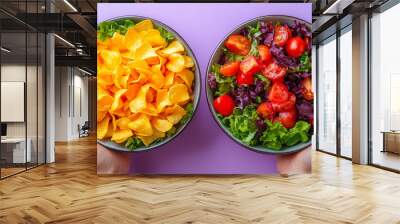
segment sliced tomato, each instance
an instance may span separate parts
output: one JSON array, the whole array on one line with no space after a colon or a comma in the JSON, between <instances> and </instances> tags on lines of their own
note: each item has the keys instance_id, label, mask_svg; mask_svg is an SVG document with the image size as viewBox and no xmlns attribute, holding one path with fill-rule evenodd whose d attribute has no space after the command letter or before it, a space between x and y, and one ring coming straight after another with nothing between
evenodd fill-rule
<instances>
[{"instance_id":1,"label":"sliced tomato","mask_svg":"<svg viewBox=\"0 0 400 224\"><path fill-rule=\"evenodd\" d=\"M284 112L280 112L276 118L274 118L274 122L280 122L285 128L289 129L295 126L297 114L296 110L290 110L292 111Z\"/></svg>"},{"instance_id":2,"label":"sliced tomato","mask_svg":"<svg viewBox=\"0 0 400 224\"><path fill-rule=\"evenodd\" d=\"M268 99L273 102L276 103L281 103L287 101L289 98L289 92L287 86L281 82L274 82L269 92Z\"/></svg>"},{"instance_id":3,"label":"sliced tomato","mask_svg":"<svg viewBox=\"0 0 400 224\"><path fill-rule=\"evenodd\" d=\"M225 94L218 97L214 100L213 105L216 111L222 115L224 116L228 116L231 114L232 114L234 107L234 100L229 95Z\"/></svg>"},{"instance_id":4,"label":"sliced tomato","mask_svg":"<svg viewBox=\"0 0 400 224\"><path fill-rule=\"evenodd\" d=\"M271 55L270 51L269 47L268 47L264 45L259 45L258 48L258 50L261 62L267 65L268 64L272 61L272 53Z\"/></svg>"},{"instance_id":5,"label":"sliced tomato","mask_svg":"<svg viewBox=\"0 0 400 224\"><path fill-rule=\"evenodd\" d=\"M293 93L289 92L289 97L287 101L281 102L273 102L271 103L274 110L274 111L279 112L291 111L292 110L295 108L296 101L296 97Z\"/></svg>"},{"instance_id":6,"label":"sliced tomato","mask_svg":"<svg viewBox=\"0 0 400 224\"><path fill-rule=\"evenodd\" d=\"M228 62L221 66L220 71L221 74L225 76L232 76L236 75L239 70L240 64L240 62L239 61L236 61L232 62Z\"/></svg>"},{"instance_id":7,"label":"sliced tomato","mask_svg":"<svg viewBox=\"0 0 400 224\"><path fill-rule=\"evenodd\" d=\"M283 81L285 74L286 76L287 71L288 70L284 67L279 66L276 62L272 62L262 70L263 75L272 81Z\"/></svg>"},{"instance_id":8,"label":"sliced tomato","mask_svg":"<svg viewBox=\"0 0 400 224\"><path fill-rule=\"evenodd\" d=\"M259 62L258 61L256 57L252 56L247 56L240 64L240 70L243 74L248 75L253 75L258 72L260 71L261 67Z\"/></svg>"},{"instance_id":9,"label":"sliced tomato","mask_svg":"<svg viewBox=\"0 0 400 224\"><path fill-rule=\"evenodd\" d=\"M304 52L306 48L306 45L304 41L301 37L297 36L292 38L291 38L287 41L286 46L286 50L287 54L291 57L297 58L303 55Z\"/></svg>"},{"instance_id":10,"label":"sliced tomato","mask_svg":"<svg viewBox=\"0 0 400 224\"><path fill-rule=\"evenodd\" d=\"M302 94L304 98L304 99L309 100L313 100L313 99L312 82L310 77L306 78L301 81L302 90Z\"/></svg>"},{"instance_id":11,"label":"sliced tomato","mask_svg":"<svg viewBox=\"0 0 400 224\"><path fill-rule=\"evenodd\" d=\"M241 72L240 71L236 77L237 83L239 85L250 85L254 83L254 75L250 74L245 74Z\"/></svg>"},{"instance_id":12,"label":"sliced tomato","mask_svg":"<svg viewBox=\"0 0 400 224\"><path fill-rule=\"evenodd\" d=\"M290 28L286 25L283 26L279 25L277 26L275 26L274 33L274 44L275 44L282 47L285 46L286 43L291 36L292 35L291 32Z\"/></svg>"},{"instance_id":13,"label":"sliced tomato","mask_svg":"<svg viewBox=\"0 0 400 224\"><path fill-rule=\"evenodd\" d=\"M264 102L260 104L257 109L257 112L262 118L272 120L275 114L275 112L274 110L271 102Z\"/></svg>"},{"instance_id":14,"label":"sliced tomato","mask_svg":"<svg viewBox=\"0 0 400 224\"><path fill-rule=\"evenodd\" d=\"M229 51L233 52L232 53L244 56L248 54L250 50L251 46L251 42L249 39L242 35L236 34L232 34L234 35L229 36L227 40L225 41L225 45Z\"/></svg>"}]
</instances>

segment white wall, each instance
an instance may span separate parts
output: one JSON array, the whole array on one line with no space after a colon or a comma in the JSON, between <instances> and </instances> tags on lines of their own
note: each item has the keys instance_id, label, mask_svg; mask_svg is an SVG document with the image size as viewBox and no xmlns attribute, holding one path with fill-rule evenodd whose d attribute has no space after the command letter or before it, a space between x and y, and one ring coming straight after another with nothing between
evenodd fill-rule
<instances>
[{"instance_id":1,"label":"white wall","mask_svg":"<svg viewBox=\"0 0 400 224\"><path fill-rule=\"evenodd\" d=\"M19 64L16 63L12 64L3 64L1 67L1 81L4 82L8 81L15 82L22 82L26 83L26 89L27 93L26 102L26 107L22 108L22 110L26 110L27 116L27 120L23 122L6 122L7 126L7 138L25 138L25 134L29 140L31 149L32 161L36 163L36 158L39 158L39 163L44 163L44 146L45 148L44 139L44 116L43 112L44 108L44 100L43 77L42 68L40 67L29 65L25 68L25 64ZM9 113L14 113L8 108L2 108L0 109ZM40 155L37 157L37 152Z\"/></svg>"},{"instance_id":2,"label":"white wall","mask_svg":"<svg viewBox=\"0 0 400 224\"><path fill-rule=\"evenodd\" d=\"M56 80L55 84L56 88L55 93L55 141L70 141L79 138L78 125L83 125L88 119L88 78L82 75L85 75L75 68L67 67L56 67L55 75Z\"/></svg>"}]
</instances>

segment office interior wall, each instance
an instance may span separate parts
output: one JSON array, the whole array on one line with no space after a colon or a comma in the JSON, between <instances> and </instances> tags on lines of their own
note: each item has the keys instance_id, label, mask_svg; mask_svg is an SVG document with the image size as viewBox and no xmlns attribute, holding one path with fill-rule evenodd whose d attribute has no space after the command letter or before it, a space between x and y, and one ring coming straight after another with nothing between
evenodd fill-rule
<instances>
[{"instance_id":1,"label":"office interior wall","mask_svg":"<svg viewBox=\"0 0 400 224\"><path fill-rule=\"evenodd\" d=\"M88 87L88 77L84 75L81 71L76 68L70 67L56 67L55 72L55 122L56 128L55 137L55 141L70 141L79 138L78 125L82 126L89 117L88 96L89 98Z\"/></svg>"},{"instance_id":2,"label":"office interior wall","mask_svg":"<svg viewBox=\"0 0 400 224\"><path fill-rule=\"evenodd\" d=\"M31 113L27 113L27 122L35 122L35 125L28 125L28 133L36 132L36 118L37 120L36 107L37 101L36 88L37 80L31 76L28 75L27 86L27 107L32 109ZM2 70L1 75L2 73L1 81L14 81L25 82L25 65L19 64L3 64L1 67ZM7 137L25 137L25 126L24 122L7 122ZM36 65L28 65L27 70L28 74L35 73L36 75ZM2 108L2 110L7 110L6 108ZM40 107L44 105L38 105Z\"/></svg>"}]
</instances>

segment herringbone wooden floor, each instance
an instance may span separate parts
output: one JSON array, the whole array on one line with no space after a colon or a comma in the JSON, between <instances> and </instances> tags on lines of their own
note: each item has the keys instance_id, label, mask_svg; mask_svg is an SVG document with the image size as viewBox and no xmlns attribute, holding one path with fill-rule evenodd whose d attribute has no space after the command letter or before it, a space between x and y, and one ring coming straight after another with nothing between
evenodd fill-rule
<instances>
[{"instance_id":1,"label":"herringbone wooden floor","mask_svg":"<svg viewBox=\"0 0 400 224\"><path fill-rule=\"evenodd\" d=\"M276 176L146 176L132 177L122 176L102 177L96 175L96 152L94 139L90 138L82 141L57 145L57 160L55 164L40 167L10 178L0 181L0 223L174 223L211 223L215 224L226 223L371 223L375 224L400 223L400 175L381 170L373 167L353 165L348 161L317 152L313 152L313 174L295 176L287 178Z\"/></svg>"}]
</instances>

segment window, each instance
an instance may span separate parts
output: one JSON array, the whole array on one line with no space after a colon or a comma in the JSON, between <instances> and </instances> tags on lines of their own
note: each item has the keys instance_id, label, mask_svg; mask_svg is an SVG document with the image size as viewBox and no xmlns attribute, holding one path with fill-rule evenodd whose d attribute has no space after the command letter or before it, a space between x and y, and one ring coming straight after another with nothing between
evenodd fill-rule
<instances>
[{"instance_id":1,"label":"window","mask_svg":"<svg viewBox=\"0 0 400 224\"><path fill-rule=\"evenodd\" d=\"M400 5L397 5L379 14L375 14L371 19L371 78L370 117L371 123L370 128L370 134L372 143L371 148L371 162L376 165L382 166L393 169L400 170L400 134L393 133L400 130L400 101L398 97L400 94L400 72L398 52L400 51L400 45L396 44L398 40L398 31L392 27L397 27L400 20Z\"/></svg>"},{"instance_id":2,"label":"window","mask_svg":"<svg viewBox=\"0 0 400 224\"><path fill-rule=\"evenodd\" d=\"M339 41L340 49L340 112L340 154L345 157L352 158L352 34L351 25L341 31L340 42Z\"/></svg>"},{"instance_id":3,"label":"window","mask_svg":"<svg viewBox=\"0 0 400 224\"><path fill-rule=\"evenodd\" d=\"M318 149L332 153L336 153L337 144L336 137L336 94L336 75L337 77L336 68L336 37L335 35L319 45L318 52L318 106L317 104L318 110Z\"/></svg>"}]
</instances>

